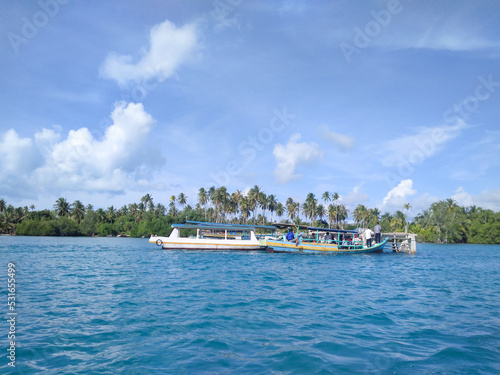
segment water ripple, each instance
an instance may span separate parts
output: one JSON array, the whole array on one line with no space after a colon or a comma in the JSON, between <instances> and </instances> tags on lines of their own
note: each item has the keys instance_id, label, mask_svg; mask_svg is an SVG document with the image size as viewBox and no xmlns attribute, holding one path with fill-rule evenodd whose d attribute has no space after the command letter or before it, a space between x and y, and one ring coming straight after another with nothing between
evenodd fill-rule
<instances>
[{"instance_id":1,"label":"water ripple","mask_svg":"<svg viewBox=\"0 0 500 375\"><path fill-rule=\"evenodd\" d=\"M500 278L497 269L500 253L499 246L444 246L420 245L416 256L386 254L341 256L308 256L241 252L163 251L149 245L146 240L106 238L29 238L1 237L0 248L2 258L16 263L18 270L16 282L18 304L17 349L18 373L73 374L100 373L138 373L205 374L259 373L286 374L417 373L500 373ZM0 366L2 373L10 370L4 361Z\"/></svg>"}]
</instances>

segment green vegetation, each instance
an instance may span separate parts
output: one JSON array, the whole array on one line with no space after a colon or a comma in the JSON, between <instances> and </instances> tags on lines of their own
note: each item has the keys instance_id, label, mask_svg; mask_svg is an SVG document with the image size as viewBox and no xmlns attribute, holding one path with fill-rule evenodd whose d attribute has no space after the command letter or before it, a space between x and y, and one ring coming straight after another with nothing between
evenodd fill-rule
<instances>
[{"instance_id":1,"label":"green vegetation","mask_svg":"<svg viewBox=\"0 0 500 375\"><path fill-rule=\"evenodd\" d=\"M321 196L322 205L312 192L308 194L304 202L300 204L289 197L284 203L279 202L274 195L266 195L256 184L245 196L239 189L230 194L224 186L219 188L199 189L195 209L187 204L187 196L183 193L171 196L167 207L160 203L155 204L150 193L143 196L140 202L126 205L118 209L112 206L95 210L92 205L85 205L78 200L71 204L61 197L55 203L52 210L36 211L34 206L13 208L0 198L0 233L35 236L108 236L127 235L133 237L149 236L152 232L159 235L170 235L171 223L183 223L187 220L239 223L269 224L273 222L282 222L306 224L321 227L352 229L358 227L373 227L379 221L384 232L404 232L407 228L409 232L417 234L419 242L500 244L500 213L475 207L459 207L453 199L436 202L427 209L417 215L411 223L407 218L411 207L409 203L405 204L399 212L382 214L377 208L368 208L360 204L350 213L355 223L350 224L346 222L350 212L342 203L338 203L339 197L337 193L326 192Z\"/></svg>"}]
</instances>

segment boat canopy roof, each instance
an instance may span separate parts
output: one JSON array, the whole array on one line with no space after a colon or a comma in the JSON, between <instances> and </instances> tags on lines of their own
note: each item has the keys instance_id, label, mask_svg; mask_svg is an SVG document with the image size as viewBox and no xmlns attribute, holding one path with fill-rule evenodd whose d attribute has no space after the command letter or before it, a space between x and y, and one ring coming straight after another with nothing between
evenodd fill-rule
<instances>
[{"instance_id":1,"label":"boat canopy roof","mask_svg":"<svg viewBox=\"0 0 500 375\"><path fill-rule=\"evenodd\" d=\"M314 230L326 232L345 233L358 233L358 231L356 230L347 230L328 228L314 227L303 225L292 224L284 223L277 223L273 224L276 228L283 229L291 228L307 230Z\"/></svg>"},{"instance_id":2,"label":"boat canopy roof","mask_svg":"<svg viewBox=\"0 0 500 375\"><path fill-rule=\"evenodd\" d=\"M279 229L286 229L290 228L301 229L307 229L308 227L304 225L291 224L285 223L274 223L273 226Z\"/></svg>"},{"instance_id":3,"label":"boat canopy roof","mask_svg":"<svg viewBox=\"0 0 500 375\"><path fill-rule=\"evenodd\" d=\"M172 224L172 227L177 227L183 229L198 229L196 228L205 229L215 229L242 230L253 230L257 228L261 228L274 230L276 228L273 226L269 226L245 224L233 224L219 223L203 222L186 220L186 224Z\"/></svg>"},{"instance_id":4,"label":"boat canopy roof","mask_svg":"<svg viewBox=\"0 0 500 375\"><path fill-rule=\"evenodd\" d=\"M358 233L358 231L356 230L350 230L334 229L330 228L312 227L307 227L307 229L311 230L315 230L327 232L331 232L348 233Z\"/></svg>"}]
</instances>

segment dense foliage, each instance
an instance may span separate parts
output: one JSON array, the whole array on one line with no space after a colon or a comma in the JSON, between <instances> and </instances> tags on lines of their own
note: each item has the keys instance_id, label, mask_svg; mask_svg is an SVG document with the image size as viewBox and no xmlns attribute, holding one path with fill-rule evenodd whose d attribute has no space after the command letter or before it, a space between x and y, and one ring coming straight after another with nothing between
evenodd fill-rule
<instances>
[{"instance_id":1,"label":"dense foliage","mask_svg":"<svg viewBox=\"0 0 500 375\"><path fill-rule=\"evenodd\" d=\"M238 190L229 195L225 187L205 189L200 188L195 209L187 204L187 196L183 193L171 197L167 207L160 203L154 204L152 196L148 194L142 197L140 202L126 205L118 209L112 206L105 209L99 208L95 211L91 204L86 206L78 200L71 204L61 197L55 203L52 210L36 211L34 206L13 208L0 198L0 233L7 234L38 236L110 236L125 235L135 237L147 237L152 233L169 236L172 223L183 223L187 220L222 222L268 224L275 222L288 222L308 224L321 227L336 227L350 229L357 227L373 227L379 221L384 232L402 232L407 230L418 235L418 242L455 243L473 243L496 244L500 243L500 213L475 207L459 207L453 199L436 202L409 222L408 214L411 207L409 203L404 205L401 210L394 213L382 213L376 208L368 208L360 204L351 212L342 204L338 202L340 196L336 193L325 192L319 200L310 192L302 205L290 198L283 203L279 202L274 195L266 195L258 186L254 186L246 195ZM353 223L346 223L350 213Z\"/></svg>"}]
</instances>

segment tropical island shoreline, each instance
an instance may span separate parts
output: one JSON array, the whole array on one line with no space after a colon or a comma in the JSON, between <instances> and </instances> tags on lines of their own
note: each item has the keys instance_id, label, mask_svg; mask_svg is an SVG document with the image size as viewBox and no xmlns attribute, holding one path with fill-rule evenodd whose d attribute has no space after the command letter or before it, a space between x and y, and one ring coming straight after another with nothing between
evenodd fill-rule
<instances>
[{"instance_id":1,"label":"tropical island shoreline","mask_svg":"<svg viewBox=\"0 0 500 375\"><path fill-rule=\"evenodd\" d=\"M117 209L113 206L95 209L89 203L86 207L79 199L70 204L64 197L57 199L52 210L45 209L36 211L34 206L28 207L14 207L0 198L0 235L36 236L131 237L139 238L148 237L152 233L168 236L172 230L171 224L184 223L188 220L223 223L271 225L276 222L300 224L326 228L355 229L360 227L373 228L379 221L383 232L408 232L417 234L418 242L435 243L500 244L500 213L474 206L468 207L459 207L452 198L435 202L427 209L415 216L412 221L408 220L409 203L394 213L382 213L376 208L368 208L359 203L351 213L342 203L338 203L339 195L335 193L325 192L319 200L310 192L302 204L290 198L284 203L279 202L273 194L267 195L256 185L245 194L238 190L230 194L225 187L200 188L194 208L187 203L187 196L183 193L171 196L167 207L161 203L155 204L151 195L147 194L142 197L139 203L132 203ZM348 222L349 214L354 221Z\"/></svg>"}]
</instances>

